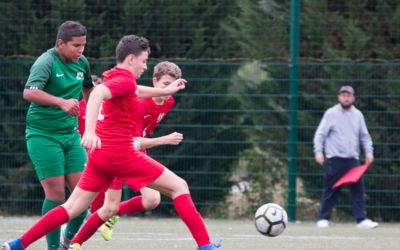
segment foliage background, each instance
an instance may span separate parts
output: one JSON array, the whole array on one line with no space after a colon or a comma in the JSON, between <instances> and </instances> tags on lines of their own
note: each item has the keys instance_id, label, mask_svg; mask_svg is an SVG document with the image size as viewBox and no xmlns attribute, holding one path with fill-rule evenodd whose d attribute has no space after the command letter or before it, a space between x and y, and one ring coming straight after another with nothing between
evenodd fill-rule
<instances>
[{"instance_id":1,"label":"foliage background","mask_svg":"<svg viewBox=\"0 0 400 250\"><path fill-rule=\"evenodd\" d=\"M289 65L290 1L256 0L190 0L186 1L92 0L44 0L12 1L0 0L0 96L0 205L0 214L22 214L39 213L43 194L26 152L24 139L25 115L28 104L22 100L21 95L30 67L36 57L54 44L58 24L67 19L80 20L88 29L88 42L85 54L90 60L94 74L99 74L113 65L113 56L116 43L122 35L132 33L147 37L153 45L149 70L160 60L172 60L180 65L189 84L186 90L176 96L177 105L154 136L176 131L184 132L185 141L180 147L162 147L150 151L151 154L188 181L195 200L202 212L210 216L227 216L236 217L251 216L257 206L272 201L285 205L287 189L288 138L289 92ZM387 221L400 221L399 132L399 69L400 2L391 0L302 0L301 7L298 130L298 162L297 212L299 219L314 219L318 210L322 179L322 169L313 162L312 137L324 110L336 103L336 91L341 84L352 84L357 94L357 107L363 111L374 142L376 161L366 174L368 211L372 218ZM341 220L351 217L348 192L344 192L337 215ZM173 209L169 200L165 199L155 213L170 214ZM139 82L148 85L151 74L150 70ZM125 198L131 195L126 189Z\"/></svg>"}]
</instances>

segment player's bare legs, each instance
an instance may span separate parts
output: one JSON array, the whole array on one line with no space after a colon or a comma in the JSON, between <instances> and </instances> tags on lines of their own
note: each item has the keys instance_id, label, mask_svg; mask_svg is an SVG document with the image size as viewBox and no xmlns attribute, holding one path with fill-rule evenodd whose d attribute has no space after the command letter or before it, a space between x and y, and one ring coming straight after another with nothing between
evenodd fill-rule
<instances>
[{"instance_id":1,"label":"player's bare legs","mask_svg":"<svg viewBox=\"0 0 400 250\"><path fill-rule=\"evenodd\" d=\"M66 209L70 219L74 218L81 214L81 213L87 209L87 208L91 203L97 194L96 192L91 192L83 190L77 186L76 186L70 197L68 199L62 206Z\"/></svg>"},{"instance_id":2,"label":"player's bare legs","mask_svg":"<svg viewBox=\"0 0 400 250\"><path fill-rule=\"evenodd\" d=\"M118 212L120 200L121 200L122 189L115 189L109 188L105 194L105 198L103 206L92 214L87 221L73 239L72 238L70 249L80 249L81 245L91 237L97 230L100 226L104 224L107 220Z\"/></svg>"},{"instance_id":3,"label":"player's bare legs","mask_svg":"<svg viewBox=\"0 0 400 250\"><path fill-rule=\"evenodd\" d=\"M65 177L63 176L55 176L57 177L52 177L41 180L40 182L44 190L45 196L48 199L59 202L65 202Z\"/></svg>"},{"instance_id":4,"label":"player's bare legs","mask_svg":"<svg viewBox=\"0 0 400 250\"><path fill-rule=\"evenodd\" d=\"M149 188L145 187L140 190L140 191L142 198L142 204L145 210L151 210L157 207L161 201L160 192L156 190Z\"/></svg>"},{"instance_id":5,"label":"player's bare legs","mask_svg":"<svg viewBox=\"0 0 400 250\"><path fill-rule=\"evenodd\" d=\"M122 193L122 189L108 189L106 193L105 194L105 200L103 206L97 211L100 218L104 221L105 221L109 218L114 215L118 213L118 208L121 198Z\"/></svg>"},{"instance_id":6,"label":"player's bare legs","mask_svg":"<svg viewBox=\"0 0 400 250\"><path fill-rule=\"evenodd\" d=\"M181 178L168 169L166 167L164 171L159 178L157 178L154 182L149 185L149 187L154 189L173 199L183 194L189 194L189 188L185 180Z\"/></svg>"}]
</instances>

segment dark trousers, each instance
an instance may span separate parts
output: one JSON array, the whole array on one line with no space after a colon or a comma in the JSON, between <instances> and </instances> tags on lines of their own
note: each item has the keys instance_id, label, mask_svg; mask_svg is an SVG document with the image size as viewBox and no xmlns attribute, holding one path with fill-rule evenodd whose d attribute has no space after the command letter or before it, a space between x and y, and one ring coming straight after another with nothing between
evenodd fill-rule
<instances>
[{"instance_id":1,"label":"dark trousers","mask_svg":"<svg viewBox=\"0 0 400 250\"><path fill-rule=\"evenodd\" d=\"M319 217L319 219L325 219L329 220L331 216L332 211L336 204L338 199L338 196L341 190L341 185L333 190L332 187L346 172L356 166L359 166L360 164L359 160L355 159L341 158L337 157L333 157L325 160L324 165L325 170L324 179L324 183L323 192L321 198L321 207ZM356 219L357 223L367 218L366 207L365 203L364 190L364 182L362 178L358 182L350 185L349 184L351 197L352 205L352 210L353 214Z\"/></svg>"}]
</instances>

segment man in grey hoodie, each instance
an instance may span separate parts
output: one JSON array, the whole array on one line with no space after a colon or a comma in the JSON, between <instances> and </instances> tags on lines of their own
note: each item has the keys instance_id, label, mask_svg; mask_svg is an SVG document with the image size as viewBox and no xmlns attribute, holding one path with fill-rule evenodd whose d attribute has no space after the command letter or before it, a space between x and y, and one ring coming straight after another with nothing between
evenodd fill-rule
<instances>
[{"instance_id":1,"label":"man in grey hoodie","mask_svg":"<svg viewBox=\"0 0 400 250\"><path fill-rule=\"evenodd\" d=\"M314 150L316 162L325 168L323 192L321 198L321 207L316 227L323 228L329 227L329 221L333 209L336 204L341 187L331 188L346 172L355 167L361 165L359 160L360 148L360 141L362 145L365 153L365 163L371 164L374 158L373 154L372 139L367 129L363 114L353 105L355 100L354 89L350 86L343 86L339 89L338 98L338 104L328 109L325 113L319 125L314 137ZM355 216L357 224L357 228L364 229L371 229L377 227L379 223L369 220L367 216L365 201L364 182L362 178L357 182L350 185L353 215Z\"/></svg>"}]
</instances>

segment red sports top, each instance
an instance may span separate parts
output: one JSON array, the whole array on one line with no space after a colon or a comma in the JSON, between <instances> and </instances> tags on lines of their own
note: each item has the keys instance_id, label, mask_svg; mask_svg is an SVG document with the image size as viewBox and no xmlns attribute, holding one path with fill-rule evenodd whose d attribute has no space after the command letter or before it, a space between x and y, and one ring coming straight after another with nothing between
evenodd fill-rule
<instances>
[{"instance_id":1,"label":"red sports top","mask_svg":"<svg viewBox=\"0 0 400 250\"><path fill-rule=\"evenodd\" d=\"M103 85L107 86L111 92L112 98L103 102L102 113L104 119L97 122L96 133L100 138L102 143L102 149L107 150L117 151L120 149L125 149L128 147L133 147L133 137L136 133L136 128L139 121L137 112L138 108L137 88L136 81L132 73L125 69L115 67L103 73Z\"/></svg>"},{"instance_id":2,"label":"red sports top","mask_svg":"<svg viewBox=\"0 0 400 250\"><path fill-rule=\"evenodd\" d=\"M173 97L169 97L169 98L165 100L163 104L161 105L156 104L152 98L147 98L139 100L139 114L142 118L137 127L138 135L142 137L147 137L158 125L161 121L168 113L173 107L175 102Z\"/></svg>"}]
</instances>

